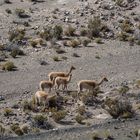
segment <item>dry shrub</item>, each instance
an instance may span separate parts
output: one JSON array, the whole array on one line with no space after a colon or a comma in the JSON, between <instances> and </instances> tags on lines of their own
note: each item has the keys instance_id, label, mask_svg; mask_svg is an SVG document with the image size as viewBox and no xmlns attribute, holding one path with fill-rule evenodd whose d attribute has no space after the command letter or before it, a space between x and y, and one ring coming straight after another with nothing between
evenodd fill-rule
<instances>
[{"instance_id":1,"label":"dry shrub","mask_svg":"<svg viewBox=\"0 0 140 140\"><path fill-rule=\"evenodd\" d=\"M5 134L6 129L1 125L0 126L0 138L4 136Z\"/></svg>"},{"instance_id":2,"label":"dry shrub","mask_svg":"<svg viewBox=\"0 0 140 140\"><path fill-rule=\"evenodd\" d=\"M65 35L68 36L74 36L76 29L70 25L68 27L64 32Z\"/></svg>"},{"instance_id":3,"label":"dry shrub","mask_svg":"<svg viewBox=\"0 0 140 140\"><path fill-rule=\"evenodd\" d=\"M120 27L121 27L122 31L128 33L133 33L133 29L131 25L130 21L127 20L123 21L123 22Z\"/></svg>"},{"instance_id":4,"label":"dry shrub","mask_svg":"<svg viewBox=\"0 0 140 140\"><path fill-rule=\"evenodd\" d=\"M129 91L129 87L125 85L123 86L122 86L118 89L119 93L123 95L124 94L125 94Z\"/></svg>"},{"instance_id":5,"label":"dry shrub","mask_svg":"<svg viewBox=\"0 0 140 140\"><path fill-rule=\"evenodd\" d=\"M76 39L74 39L70 41L67 41L67 46L75 48L76 47L80 45L81 44L80 40Z\"/></svg>"},{"instance_id":6,"label":"dry shrub","mask_svg":"<svg viewBox=\"0 0 140 140\"><path fill-rule=\"evenodd\" d=\"M94 17L94 18L89 20L88 25L88 34L90 38L95 37L99 37L100 36L101 26L102 28L101 24L102 25L100 18L99 20L99 17Z\"/></svg>"},{"instance_id":7,"label":"dry shrub","mask_svg":"<svg viewBox=\"0 0 140 140\"><path fill-rule=\"evenodd\" d=\"M25 55L23 51L18 48L14 48L14 50L13 48L10 54L13 58L16 58L17 55Z\"/></svg>"},{"instance_id":8,"label":"dry shrub","mask_svg":"<svg viewBox=\"0 0 140 140\"><path fill-rule=\"evenodd\" d=\"M126 118L130 118L134 115L134 111L133 111L131 103L127 100L126 99L122 99L122 97L118 99L116 98L107 98L104 104L103 108L108 111L109 114L114 118L119 118L117 117Z\"/></svg>"},{"instance_id":9,"label":"dry shrub","mask_svg":"<svg viewBox=\"0 0 140 140\"><path fill-rule=\"evenodd\" d=\"M15 132L15 134L19 136L24 135L23 131L21 130L19 125L20 124L17 123L13 124L10 126L11 130Z\"/></svg>"},{"instance_id":10,"label":"dry shrub","mask_svg":"<svg viewBox=\"0 0 140 140\"><path fill-rule=\"evenodd\" d=\"M0 51L3 51L5 48L6 47L2 44L0 44Z\"/></svg>"},{"instance_id":11,"label":"dry shrub","mask_svg":"<svg viewBox=\"0 0 140 140\"><path fill-rule=\"evenodd\" d=\"M118 37L120 41L128 41L129 35L128 33L122 31L116 36Z\"/></svg>"},{"instance_id":12,"label":"dry shrub","mask_svg":"<svg viewBox=\"0 0 140 140\"><path fill-rule=\"evenodd\" d=\"M53 118L55 122L59 122L63 119L64 119L67 114L67 111L63 110L59 110L61 111L53 112L52 114L52 118Z\"/></svg>"},{"instance_id":13,"label":"dry shrub","mask_svg":"<svg viewBox=\"0 0 140 140\"><path fill-rule=\"evenodd\" d=\"M83 120L85 119L82 115L78 114L75 118L76 122L80 124L83 124Z\"/></svg>"},{"instance_id":14,"label":"dry shrub","mask_svg":"<svg viewBox=\"0 0 140 140\"><path fill-rule=\"evenodd\" d=\"M5 108L3 111L4 116L12 116L14 114L12 109L8 108Z\"/></svg>"},{"instance_id":15,"label":"dry shrub","mask_svg":"<svg viewBox=\"0 0 140 140\"><path fill-rule=\"evenodd\" d=\"M97 44L102 44L102 39L100 38L96 38L95 41Z\"/></svg>"},{"instance_id":16,"label":"dry shrub","mask_svg":"<svg viewBox=\"0 0 140 140\"><path fill-rule=\"evenodd\" d=\"M53 29L53 37L57 39L61 39L62 38L63 28L59 25L55 25L55 27Z\"/></svg>"},{"instance_id":17,"label":"dry shrub","mask_svg":"<svg viewBox=\"0 0 140 140\"><path fill-rule=\"evenodd\" d=\"M22 105L23 107L23 111L31 111L32 109L32 112L35 108L35 105L34 96L33 99L29 101L27 100L23 101Z\"/></svg>"},{"instance_id":18,"label":"dry shrub","mask_svg":"<svg viewBox=\"0 0 140 140\"><path fill-rule=\"evenodd\" d=\"M86 109L84 105L80 106L79 106L77 110L77 113L81 115L84 115L86 113Z\"/></svg>"},{"instance_id":19,"label":"dry shrub","mask_svg":"<svg viewBox=\"0 0 140 140\"><path fill-rule=\"evenodd\" d=\"M89 32L85 29L83 27L80 31L80 35L82 36L86 36L88 33Z\"/></svg>"},{"instance_id":20,"label":"dry shrub","mask_svg":"<svg viewBox=\"0 0 140 140\"><path fill-rule=\"evenodd\" d=\"M24 28L15 28L17 29L13 29L8 32L9 37L9 41L12 41L10 42L15 41L20 41L24 39L25 37L25 33L26 33Z\"/></svg>"},{"instance_id":21,"label":"dry shrub","mask_svg":"<svg viewBox=\"0 0 140 140\"><path fill-rule=\"evenodd\" d=\"M91 41L90 39L84 39L83 38L82 43L86 48L87 46Z\"/></svg>"},{"instance_id":22,"label":"dry shrub","mask_svg":"<svg viewBox=\"0 0 140 140\"><path fill-rule=\"evenodd\" d=\"M98 132L93 132L92 136L92 140L99 140L100 139L99 134Z\"/></svg>"},{"instance_id":23,"label":"dry shrub","mask_svg":"<svg viewBox=\"0 0 140 140\"><path fill-rule=\"evenodd\" d=\"M12 71L15 70L16 67L13 62L7 61L6 63L2 65L2 70L8 71Z\"/></svg>"},{"instance_id":24,"label":"dry shrub","mask_svg":"<svg viewBox=\"0 0 140 140\"><path fill-rule=\"evenodd\" d=\"M30 16L28 15L27 15L25 10L20 8L16 8L15 11L16 15L21 18L26 18Z\"/></svg>"}]
</instances>

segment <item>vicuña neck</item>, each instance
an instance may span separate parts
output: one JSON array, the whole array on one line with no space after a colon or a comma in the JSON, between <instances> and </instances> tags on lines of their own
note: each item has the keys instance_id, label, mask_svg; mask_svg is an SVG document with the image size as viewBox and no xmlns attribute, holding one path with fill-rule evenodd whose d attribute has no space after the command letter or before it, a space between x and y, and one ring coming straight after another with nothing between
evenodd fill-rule
<instances>
[{"instance_id":1,"label":"vicu\u00f1a neck","mask_svg":"<svg viewBox=\"0 0 140 140\"><path fill-rule=\"evenodd\" d=\"M66 81L70 82L72 75L69 75L68 80Z\"/></svg>"},{"instance_id":2,"label":"vicu\u00f1a neck","mask_svg":"<svg viewBox=\"0 0 140 140\"><path fill-rule=\"evenodd\" d=\"M68 73L68 75L72 72L72 68L71 67Z\"/></svg>"},{"instance_id":3,"label":"vicu\u00f1a neck","mask_svg":"<svg viewBox=\"0 0 140 140\"><path fill-rule=\"evenodd\" d=\"M98 83L97 85L99 86L100 85L104 82L104 78L102 78Z\"/></svg>"}]
</instances>

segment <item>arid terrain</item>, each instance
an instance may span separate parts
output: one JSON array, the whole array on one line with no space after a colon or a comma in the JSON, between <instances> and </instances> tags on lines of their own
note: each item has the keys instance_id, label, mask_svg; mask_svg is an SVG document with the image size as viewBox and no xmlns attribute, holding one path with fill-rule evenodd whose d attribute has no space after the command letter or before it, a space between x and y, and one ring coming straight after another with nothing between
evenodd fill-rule
<instances>
[{"instance_id":1,"label":"arid terrain","mask_svg":"<svg viewBox=\"0 0 140 140\"><path fill-rule=\"evenodd\" d=\"M84 140L88 139L95 140L100 139L135 140L139 140L140 134L140 56L140 0L1 0L0 3L0 139L3 140L57 140L62 140L66 139L71 140ZM72 72L72 77L68 84L68 90L62 90L60 85L60 91L54 88L49 93L50 101L50 105L45 108L41 105L36 104L34 97L35 93L40 90L39 87L40 80L48 80L48 74L51 72L68 72L71 66L76 67ZM86 90L80 93L80 99L77 98L77 92L78 88L77 83L81 80L94 80L98 82L105 76L109 82L103 82L93 93ZM47 88L44 92L48 92Z\"/></svg>"}]
</instances>

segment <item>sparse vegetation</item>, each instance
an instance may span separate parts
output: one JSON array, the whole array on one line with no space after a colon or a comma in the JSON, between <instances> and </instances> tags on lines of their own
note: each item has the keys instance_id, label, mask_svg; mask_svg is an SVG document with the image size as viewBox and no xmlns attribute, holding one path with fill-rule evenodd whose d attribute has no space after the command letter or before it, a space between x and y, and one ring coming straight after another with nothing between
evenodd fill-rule
<instances>
[{"instance_id":1,"label":"sparse vegetation","mask_svg":"<svg viewBox=\"0 0 140 140\"><path fill-rule=\"evenodd\" d=\"M97 44L102 44L102 39L100 38L96 38L95 41Z\"/></svg>"},{"instance_id":2,"label":"sparse vegetation","mask_svg":"<svg viewBox=\"0 0 140 140\"><path fill-rule=\"evenodd\" d=\"M9 71L11 71L15 70L16 67L13 62L8 61L2 65L2 70Z\"/></svg>"},{"instance_id":3,"label":"sparse vegetation","mask_svg":"<svg viewBox=\"0 0 140 140\"><path fill-rule=\"evenodd\" d=\"M14 123L16 124L12 124L10 128L12 128L10 129L16 133L14 134L18 134L16 135L20 136L24 134L22 130L21 131L20 127L18 123Z\"/></svg>"},{"instance_id":4,"label":"sparse vegetation","mask_svg":"<svg viewBox=\"0 0 140 140\"><path fill-rule=\"evenodd\" d=\"M80 124L83 124L83 120L85 119L82 115L78 114L75 118L76 122Z\"/></svg>"},{"instance_id":5,"label":"sparse vegetation","mask_svg":"<svg viewBox=\"0 0 140 140\"><path fill-rule=\"evenodd\" d=\"M105 108L113 118L117 118L119 117L126 118L130 118L134 116L134 111L133 111L131 103L128 101L120 99L114 99L108 98L105 102Z\"/></svg>"},{"instance_id":6,"label":"sparse vegetation","mask_svg":"<svg viewBox=\"0 0 140 140\"><path fill-rule=\"evenodd\" d=\"M121 31L118 35L119 40L122 41L128 41L129 35L128 33Z\"/></svg>"},{"instance_id":7,"label":"sparse vegetation","mask_svg":"<svg viewBox=\"0 0 140 140\"><path fill-rule=\"evenodd\" d=\"M92 135L92 140L96 140L100 139L99 134L98 132L94 132Z\"/></svg>"},{"instance_id":8,"label":"sparse vegetation","mask_svg":"<svg viewBox=\"0 0 140 140\"><path fill-rule=\"evenodd\" d=\"M13 113L12 109L9 108L5 108L3 112L4 116L12 116L13 114Z\"/></svg>"},{"instance_id":9,"label":"sparse vegetation","mask_svg":"<svg viewBox=\"0 0 140 140\"><path fill-rule=\"evenodd\" d=\"M55 25L55 27L53 29L53 37L57 39L61 39L62 38L63 28L61 26Z\"/></svg>"},{"instance_id":10,"label":"sparse vegetation","mask_svg":"<svg viewBox=\"0 0 140 140\"><path fill-rule=\"evenodd\" d=\"M57 56L53 56L53 60L57 62L60 61L59 57Z\"/></svg>"},{"instance_id":11,"label":"sparse vegetation","mask_svg":"<svg viewBox=\"0 0 140 140\"><path fill-rule=\"evenodd\" d=\"M100 21L99 17L94 17L94 18L89 20L88 25L88 34L90 38L95 37L99 37L100 36L101 26L101 19Z\"/></svg>"},{"instance_id":12,"label":"sparse vegetation","mask_svg":"<svg viewBox=\"0 0 140 140\"><path fill-rule=\"evenodd\" d=\"M34 118L35 123L37 126L41 126L45 125L45 123L48 119L46 116L42 115L36 115Z\"/></svg>"},{"instance_id":13,"label":"sparse vegetation","mask_svg":"<svg viewBox=\"0 0 140 140\"><path fill-rule=\"evenodd\" d=\"M127 86L123 86L118 89L119 93L123 95L127 93L129 91L129 87Z\"/></svg>"},{"instance_id":14,"label":"sparse vegetation","mask_svg":"<svg viewBox=\"0 0 140 140\"><path fill-rule=\"evenodd\" d=\"M91 41L90 39L89 39L84 39L83 41L82 39L82 43L86 48L87 46Z\"/></svg>"},{"instance_id":15,"label":"sparse vegetation","mask_svg":"<svg viewBox=\"0 0 140 140\"><path fill-rule=\"evenodd\" d=\"M10 54L13 58L16 58L17 55L24 55L24 52L18 48L14 48L14 50L13 48Z\"/></svg>"},{"instance_id":16,"label":"sparse vegetation","mask_svg":"<svg viewBox=\"0 0 140 140\"><path fill-rule=\"evenodd\" d=\"M15 10L16 15L21 18L25 18L30 17L25 13L27 12L23 9L17 8Z\"/></svg>"},{"instance_id":17,"label":"sparse vegetation","mask_svg":"<svg viewBox=\"0 0 140 140\"><path fill-rule=\"evenodd\" d=\"M24 40L25 36L25 29L23 28L15 28L17 29L13 29L8 32L9 36L9 41L13 42L17 41Z\"/></svg>"},{"instance_id":18,"label":"sparse vegetation","mask_svg":"<svg viewBox=\"0 0 140 140\"><path fill-rule=\"evenodd\" d=\"M63 110L58 111L52 113L52 118L53 118L55 122L59 122L63 119L64 119L67 114L67 111Z\"/></svg>"},{"instance_id":19,"label":"sparse vegetation","mask_svg":"<svg viewBox=\"0 0 140 140\"><path fill-rule=\"evenodd\" d=\"M6 129L1 125L0 126L0 138L4 136L5 134Z\"/></svg>"},{"instance_id":20,"label":"sparse vegetation","mask_svg":"<svg viewBox=\"0 0 140 140\"><path fill-rule=\"evenodd\" d=\"M124 21L123 22L120 27L121 27L122 31L128 33L133 33L133 31L130 21L126 20Z\"/></svg>"},{"instance_id":21,"label":"sparse vegetation","mask_svg":"<svg viewBox=\"0 0 140 140\"><path fill-rule=\"evenodd\" d=\"M58 54L62 54L66 52L64 51L66 50L60 48L56 49L56 51Z\"/></svg>"},{"instance_id":22,"label":"sparse vegetation","mask_svg":"<svg viewBox=\"0 0 140 140\"><path fill-rule=\"evenodd\" d=\"M23 101L22 105L23 107L23 111L30 111L35 109L35 103L34 99L33 99L29 101L27 100Z\"/></svg>"},{"instance_id":23,"label":"sparse vegetation","mask_svg":"<svg viewBox=\"0 0 140 140\"><path fill-rule=\"evenodd\" d=\"M74 47L72 48L78 47L81 43L79 40L75 39L72 40L67 42L67 45L70 47Z\"/></svg>"},{"instance_id":24,"label":"sparse vegetation","mask_svg":"<svg viewBox=\"0 0 140 140\"><path fill-rule=\"evenodd\" d=\"M76 29L73 27L69 25L68 27L64 32L65 35L68 36L74 36Z\"/></svg>"}]
</instances>

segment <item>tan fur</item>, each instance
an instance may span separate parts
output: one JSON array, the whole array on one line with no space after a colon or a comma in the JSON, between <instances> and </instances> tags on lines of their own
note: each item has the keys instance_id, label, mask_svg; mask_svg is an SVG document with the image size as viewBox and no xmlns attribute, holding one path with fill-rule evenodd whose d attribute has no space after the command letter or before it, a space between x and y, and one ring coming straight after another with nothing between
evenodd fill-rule
<instances>
[{"instance_id":1,"label":"tan fur","mask_svg":"<svg viewBox=\"0 0 140 140\"><path fill-rule=\"evenodd\" d=\"M98 82L94 80L82 80L78 82L78 96L79 98L79 93L84 89L88 89L88 90L93 92L96 88L100 86L104 81L108 81L106 77L104 77L99 81L101 82Z\"/></svg>"},{"instance_id":2,"label":"tan fur","mask_svg":"<svg viewBox=\"0 0 140 140\"><path fill-rule=\"evenodd\" d=\"M40 105L41 101L44 105L45 108L47 102L48 105L48 96L49 94L43 91L37 91L35 94L35 104L38 104L39 103Z\"/></svg>"},{"instance_id":3,"label":"tan fur","mask_svg":"<svg viewBox=\"0 0 140 140\"><path fill-rule=\"evenodd\" d=\"M45 80L46 81L42 81L39 83L39 87L41 91L44 91L45 88L48 88L50 90L47 92L50 92L54 85L54 79L53 81L49 81Z\"/></svg>"},{"instance_id":4,"label":"tan fur","mask_svg":"<svg viewBox=\"0 0 140 140\"><path fill-rule=\"evenodd\" d=\"M72 76L72 74L71 74L66 77L56 77L55 82L55 88L56 86L58 90L60 86L61 84L62 86L63 91L65 89L67 89L67 85L70 81Z\"/></svg>"},{"instance_id":5,"label":"tan fur","mask_svg":"<svg viewBox=\"0 0 140 140\"><path fill-rule=\"evenodd\" d=\"M52 72L48 74L49 80L51 81L57 77L65 77L69 75L72 71L73 70L75 70L75 66L74 68L72 65L68 73L66 72Z\"/></svg>"}]
</instances>

